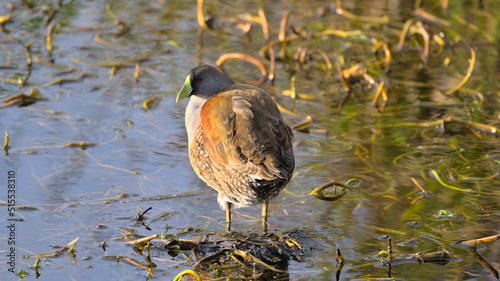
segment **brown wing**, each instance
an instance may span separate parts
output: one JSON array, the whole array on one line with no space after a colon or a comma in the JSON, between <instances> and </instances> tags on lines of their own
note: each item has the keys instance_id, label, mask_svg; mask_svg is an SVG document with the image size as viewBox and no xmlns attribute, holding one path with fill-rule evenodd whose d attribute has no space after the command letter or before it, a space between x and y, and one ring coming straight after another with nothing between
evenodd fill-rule
<instances>
[{"instance_id":1,"label":"brown wing","mask_svg":"<svg viewBox=\"0 0 500 281\"><path fill-rule=\"evenodd\" d=\"M227 88L224 92L220 93L205 103L201 110L201 125L203 129L202 137L207 153L214 164L222 164L230 168L247 175L257 180L264 180L268 181L280 178L290 180L294 167L294 160L292 146L292 133L290 128L285 124L276 104L268 94L256 87L244 85L236 85Z\"/></svg>"}]
</instances>

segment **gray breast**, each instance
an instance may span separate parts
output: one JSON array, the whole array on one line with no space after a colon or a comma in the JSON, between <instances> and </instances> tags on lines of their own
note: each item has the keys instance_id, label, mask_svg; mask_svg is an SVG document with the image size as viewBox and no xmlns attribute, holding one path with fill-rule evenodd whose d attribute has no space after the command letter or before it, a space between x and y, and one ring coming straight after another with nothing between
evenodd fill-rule
<instances>
[{"instance_id":1,"label":"gray breast","mask_svg":"<svg viewBox=\"0 0 500 281\"><path fill-rule=\"evenodd\" d=\"M208 99L197 96L191 96L188 105L186 109L185 120L185 124L188 136L189 147L194 139L195 130L200 126L201 122L200 112L202 107Z\"/></svg>"}]
</instances>

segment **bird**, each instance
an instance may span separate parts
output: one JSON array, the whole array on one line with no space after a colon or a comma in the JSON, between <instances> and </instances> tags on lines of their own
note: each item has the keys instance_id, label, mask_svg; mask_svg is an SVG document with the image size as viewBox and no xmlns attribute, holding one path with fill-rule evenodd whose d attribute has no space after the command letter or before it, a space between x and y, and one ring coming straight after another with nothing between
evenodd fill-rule
<instances>
[{"instance_id":1,"label":"bird","mask_svg":"<svg viewBox=\"0 0 500 281\"><path fill-rule=\"evenodd\" d=\"M226 75L210 65L200 65L190 70L176 99L176 103L186 98L190 97L185 113L185 123L188 139L189 159L195 173L209 186L218 192L217 202L226 213L226 231L231 232L231 207L238 208L262 204L262 234L267 232L268 203L290 182L295 166L295 160L293 150L293 132L286 123L274 99L266 91L251 85L237 83Z\"/></svg>"}]
</instances>

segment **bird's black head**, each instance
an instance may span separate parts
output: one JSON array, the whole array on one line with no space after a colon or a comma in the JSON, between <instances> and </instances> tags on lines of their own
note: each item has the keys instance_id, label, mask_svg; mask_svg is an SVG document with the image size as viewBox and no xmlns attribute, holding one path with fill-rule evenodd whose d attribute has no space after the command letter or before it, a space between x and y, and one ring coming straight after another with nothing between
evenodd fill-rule
<instances>
[{"instance_id":1,"label":"bird's black head","mask_svg":"<svg viewBox=\"0 0 500 281\"><path fill-rule=\"evenodd\" d=\"M235 83L230 78L213 67L208 65L201 65L192 69L187 76L184 84L177 96L176 103L183 99L189 96L194 95L206 98L207 99L215 95L223 89Z\"/></svg>"}]
</instances>

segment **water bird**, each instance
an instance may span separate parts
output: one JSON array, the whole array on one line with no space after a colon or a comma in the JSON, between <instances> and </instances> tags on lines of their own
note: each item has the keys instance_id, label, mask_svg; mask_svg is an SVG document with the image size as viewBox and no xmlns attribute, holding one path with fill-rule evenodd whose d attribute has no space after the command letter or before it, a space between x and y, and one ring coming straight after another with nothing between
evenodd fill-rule
<instances>
[{"instance_id":1,"label":"water bird","mask_svg":"<svg viewBox=\"0 0 500 281\"><path fill-rule=\"evenodd\" d=\"M201 65L190 70L181 89L177 95L176 102L190 97L185 113L185 125L187 130L190 162L197 175L208 185L218 192L218 203L226 212L226 231L231 231L231 207L238 208L262 204L262 233L267 232L267 218L269 201L277 196L291 179L295 164L292 141L293 135L292 130L286 125L276 103L268 93L258 87L237 83L214 67L207 65Z\"/></svg>"}]
</instances>

